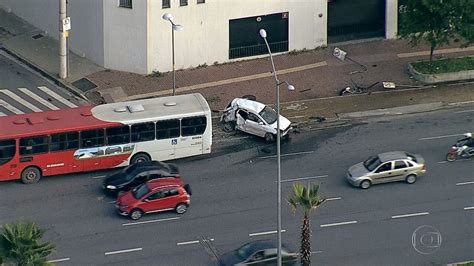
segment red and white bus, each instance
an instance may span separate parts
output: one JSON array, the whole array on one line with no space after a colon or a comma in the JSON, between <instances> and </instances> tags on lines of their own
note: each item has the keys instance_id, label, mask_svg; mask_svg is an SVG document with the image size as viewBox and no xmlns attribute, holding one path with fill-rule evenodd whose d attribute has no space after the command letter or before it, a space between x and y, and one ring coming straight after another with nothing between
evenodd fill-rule
<instances>
[{"instance_id":1,"label":"red and white bus","mask_svg":"<svg viewBox=\"0 0 474 266\"><path fill-rule=\"evenodd\" d=\"M0 117L0 181L20 179L25 183L37 183L42 176L89 171L123 166L141 161L154 160L163 161L196 155L210 153L212 142L212 129L211 112L208 104L201 94L191 94L122 102L60 110Z\"/></svg>"}]
</instances>

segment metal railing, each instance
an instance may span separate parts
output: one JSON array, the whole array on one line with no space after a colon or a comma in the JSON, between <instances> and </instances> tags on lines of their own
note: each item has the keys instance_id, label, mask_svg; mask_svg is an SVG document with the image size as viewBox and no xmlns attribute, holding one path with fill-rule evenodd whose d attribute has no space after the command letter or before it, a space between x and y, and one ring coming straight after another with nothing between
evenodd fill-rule
<instances>
[{"instance_id":1,"label":"metal railing","mask_svg":"<svg viewBox=\"0 0 474 266\"><path fill-rule=\"evenodd\" d=\"M267 54L268 52L267 48L265 44L257 44L259 45L255 45L240 47L230 48L229 51L229 59L232 59L252 56L264 54ZM281 42L277 42L269 43L269 44L271 51L275 53L288 51L289 44L288 41L283 41Z\"/></svg>"}]
</instances>

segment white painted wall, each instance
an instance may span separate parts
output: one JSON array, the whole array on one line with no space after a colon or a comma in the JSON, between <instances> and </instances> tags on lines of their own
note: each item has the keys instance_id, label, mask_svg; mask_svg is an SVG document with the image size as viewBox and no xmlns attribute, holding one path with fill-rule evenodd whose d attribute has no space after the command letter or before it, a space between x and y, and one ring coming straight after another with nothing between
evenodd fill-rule
<instances>
[{"instance_id":1,"label":"white painted wall","mask_svg":"<svg viewBox=\"0 0 474 266\"><path fill-rule=\"evenodd\" d=\"M327 0L258 0L241 0L237 1L223 0L208 0L203 4L197 4L195 0L189 0L188 6L179 7L179 0L171 0L171 8L162 9L161 1L150 1L149 35L148 46L150 47L148 73L157 70L161 72L170 71L172 67L171 38L171 24L161 18L163 13L171 13L174 17L174 22L183 26L185 31L175 32L175 55L176 69L195 67L204 63L210 65L216 62L220 63L229 61L228 57L229 41L229 20L234 19L283 12L289 12L289 50L311 49L327 44ZM317 16L322 13L322 17Z\"/></svg>"},{"instance_id":2,"label":"white painted wall","mask_svg":"<svg viewBox=\"0 0 474 266\"><path fill-rule=\"evenodd\" d=\"M101 0L68 0L67 10L67 14L71 19L72 30L70 31L69 44L71 50L81 56L84 56L100 65L104 65L103 54L103 5ZM10 9L15 14L28 22L38 28L45 31L45 33L55 39L59 39L59 0L0 0L0 4L6 9Z\"/></svg>"},{"instance_id":3,"label":"white painted wall","mask_svg":"<svg viewBox=\"0 0 474 266\"><path fill-rule=\"evenodd\" d=\"M155 0L134 0L132 9L118 7L118 0L104 0L104 52L104 67L113 69L138 73L142 74L151 73L147 70L148 54L147 49L148 29L147 24L148 2L162 2Z\"/></svg>"},{"instance_id":4,"label":"white painted wall","mask_svg":"<svg viewBox=\"0 0 474 266\"><path fill-rule=\"evenodd\" d=\"M389 39L393 39L397 38L398 32L398 0L386 0L386 26L385 24L386 30L386 38Z\"/></svg>"}]
</instances>

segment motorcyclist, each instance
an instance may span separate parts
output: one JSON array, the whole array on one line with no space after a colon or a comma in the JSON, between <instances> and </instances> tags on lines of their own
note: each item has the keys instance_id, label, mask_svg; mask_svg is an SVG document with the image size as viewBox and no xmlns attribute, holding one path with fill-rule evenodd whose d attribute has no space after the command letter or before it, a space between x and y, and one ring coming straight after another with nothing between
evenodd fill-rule
<instances>
[{"instance_id":1,"label":"motorcyclist","mask_svg":"<svg viewBox=\"0 0 474 266\"><path fill-rule=\"evenodd\" d=\"M463 143L462 145L468 147L463 151L467 154L469 154L473 153L474 149L474 141L473 134L471 133L465 133L464 136L464 138L457 141L457 143Z\"/></svg>"}]
</instances>

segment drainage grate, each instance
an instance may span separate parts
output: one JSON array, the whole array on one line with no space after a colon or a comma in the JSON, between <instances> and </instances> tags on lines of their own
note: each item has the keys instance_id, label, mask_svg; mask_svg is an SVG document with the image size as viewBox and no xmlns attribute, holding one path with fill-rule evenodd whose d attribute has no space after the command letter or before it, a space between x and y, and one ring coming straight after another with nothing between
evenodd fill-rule
<instances>
[{"instance_id":1,"label":"drainage grate","mask_svg":"<svg viewBox=\"0 0 474 266\"><path fill-rule=\"evenodd\" d=\"M75 81L71 84L73 85L77 88L84 92L86 92L93 89L97 87L98 86L86 78L82 78L80 79Z\"/></svg>"},{"instance_id":2,"label":"drainage grate","mask_svg":"<svg viewBox=\"0 0 474 266\"><path fill-rule=\"evenodd\" d=\"M32 38L36 40L37 39L39 39L45 36L41 34L35 34L37 35L33 35Z\"/></svg>"}]
</instances>

